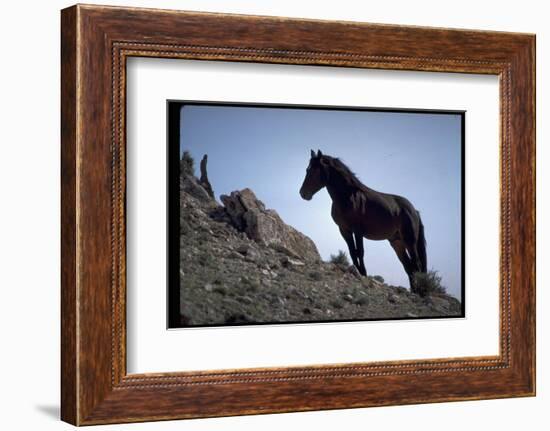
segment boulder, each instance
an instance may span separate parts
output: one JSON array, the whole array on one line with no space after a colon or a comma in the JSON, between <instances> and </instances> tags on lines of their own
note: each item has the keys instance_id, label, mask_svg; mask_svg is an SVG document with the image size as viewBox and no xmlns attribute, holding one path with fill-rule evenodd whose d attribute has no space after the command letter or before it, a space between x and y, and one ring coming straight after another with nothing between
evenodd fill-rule
<instances>
[{"instance_id":1,"label":"boulder","mask_svg":"<svg viewBox=\"0 0 550 431\"><path fill-rule=\"evenodd\" d=\"M304 266L305 264L299 260L291 259L286 256L281 259L281 261L282 265L287 268L292 267L297 267Z\"/></svg>"},{"instance_id":2,"label":"boulder","mask_svg":"<svg viewBox=\"0 0 550 431\"><path fill-rule=\"evenodd\" d=\"M263 245L287 250L304 261L315 262L322 260L313 241L308 237L285 223L275 210L267 209L263 203L255 195L249 188L239 191L235 191L228 195L224 195L220 197L226 211L235 227L246 234L249 238Z\"/></svg>"},{"instance_id":3,"label":"boulder","mask_svg":"<svg viewBox=\"0 0 550 431\"><path fill-rule=\"evenodd\" d=\"M185 194L189 195L198 200L204 202L212 202L213 200L207 191L199 182L194 176L188 175L182 175L180 182L180 187L181 191Z\"/></svg>"}]
</instances>

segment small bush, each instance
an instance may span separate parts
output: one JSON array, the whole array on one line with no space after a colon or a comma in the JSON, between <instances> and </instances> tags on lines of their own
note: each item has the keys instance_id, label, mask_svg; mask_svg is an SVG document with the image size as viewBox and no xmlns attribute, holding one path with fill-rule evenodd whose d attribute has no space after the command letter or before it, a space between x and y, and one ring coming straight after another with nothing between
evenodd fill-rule
<instances>
[{"instance_id":1,"label":"small bush","mask_svg":"<svg viewBox=\"0 0 550 431\"><path fill-rule=\"evenodd\" d=\"M346 267L350 265L347 255L344 251L341 250L340 249L336 255L330 255L330 262L333 264L340 266Z\"/></svg>"},{"instance_id":2,"label":"small bush","mask_svg":"<svg viewBox=\"0 0 550 431\"><path fill-rule=\"evenodd\" d=\"M384 283L384 281L385 281L383 277L379 275L374 275L372 278L376 281L378 281L380 283Z\"/></svg>"},{"instance_id":3,"label":"small bush","mask_svg":"<svg viewBox=\"0 0 550 431\"><path fill-rule=\"evenodd\" d=\"M414 273L414 287L413 292L423 297L428 296L434 294L446 294L446 288L442 284L442 277L437 273L439 271L431 270L425 273L419 272Z\"/></svg>"},{"instance_id":4,"label":"small bush","mask_svg":"<svg viewBox=\"0 0 550 431\"><path fill-rule=\"evenodd\" d=\"M192 156L188 150L184 150L181 160L180 164L180 168L183 174L190 175L194 175L194 160Z\"/></svg>"}]
</instances>

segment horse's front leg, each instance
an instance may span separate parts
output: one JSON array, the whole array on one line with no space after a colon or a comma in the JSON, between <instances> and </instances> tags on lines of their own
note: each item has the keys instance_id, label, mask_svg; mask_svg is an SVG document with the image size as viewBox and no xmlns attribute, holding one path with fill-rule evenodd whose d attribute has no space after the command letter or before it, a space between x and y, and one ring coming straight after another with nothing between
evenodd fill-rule
<instances>
[{"instance_id":1,"label":"horse's front leg","mask_svg":"<svg viewBox=\"0 0 550 431\"><path fill-rule=\"evenodd\" d=\"M349 231L344 229L340 227L340 232L342 236L346 242L348 246L350 257L354 266L356 266L359 271L359 262L357 258L357 254L354 240L352 231Z\"/></svg>"},{"instance_id":2,"label":"horse's front leg","mask_svg":"<svg viewBox=\"0 0 550 431\"><path fill-rule=\"evenodd\" d=\"M366 276L367 274L364 262L364 253L363 236L359 234L355 233L354 235L355 237L356 251L357 253L358 269L361 275Z\"/></svg>"}]
</instances>

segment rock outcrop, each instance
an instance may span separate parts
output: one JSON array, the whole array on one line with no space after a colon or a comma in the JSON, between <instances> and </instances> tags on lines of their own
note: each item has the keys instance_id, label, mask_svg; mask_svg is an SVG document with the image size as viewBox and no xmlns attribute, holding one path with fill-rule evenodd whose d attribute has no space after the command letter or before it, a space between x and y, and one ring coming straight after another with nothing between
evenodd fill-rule
<instances>
[{"instance_id":1,"label":"rock outcrop","mask_svg":"<svg viewBox=\"0 0 550 431\"><path fill-rule=\"evenodd\" d=\"M211 198L214 198L214 192L212 187L208 178L207 170L207 166L208 156L205 154L202 159L200 163L200 169L201 175L199 181L200 183L206 191Z\"/></svg>"},{"instance_id":2,"label":"rock outcrop","mask_svg":"<svg viewBox=\"0 0 550 431\"><path fill-rule=\"evenodd\" d=\"M183 176L180 181L180 191L200 201L207 203L212 203L213 199L212 199L207 191L194 176Z\"/></svg>"},{"instance_id":3,"label":"rock outcrop","mask_svg":"<svg viewBox=\"0 0 550 431\"><path fill-rule=\"evenodd\" d=\"M234 191L228 196L223 194L220 198L231 220L236 227L246 233L249 238L264 246L270 246L275 249L285 252L291 256L310 262L317 262L321 260L319 253L313 241L308 237L285 223L275 210L267 209L262 201L256 198L255 194L248 187L240 191Z\"/></svg>"}]
</instances>

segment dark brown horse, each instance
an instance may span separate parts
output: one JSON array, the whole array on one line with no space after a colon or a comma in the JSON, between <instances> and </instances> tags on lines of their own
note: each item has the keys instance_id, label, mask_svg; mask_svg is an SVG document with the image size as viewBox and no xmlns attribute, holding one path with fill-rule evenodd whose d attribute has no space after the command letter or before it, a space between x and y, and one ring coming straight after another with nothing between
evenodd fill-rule
<instances>
[{"instance_id":1,"label":"dark brown horse","mask_svg":"<svg viewBox=\"0 0 550 431\"><path fill-rule=\"evenodd\" d=\"M325 186L333 202L331 214L348 246L352 261L362 275L367 275L364 260L363 238L374 240L388 240L408 275L411 288L414 292L414 272L427 272L426 244L423 225L419 213L407 199L400 196L378 192L364 185L343 162L336 158L311 150L311 157L300 193L301 197L306 200L311 200L314 194Z\"/></svg>"}]
</instances>

